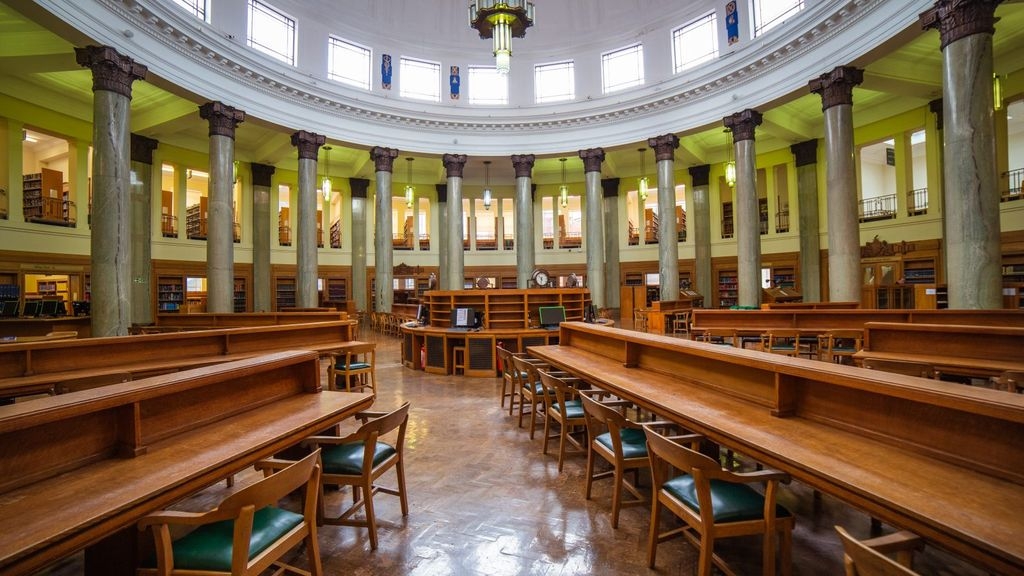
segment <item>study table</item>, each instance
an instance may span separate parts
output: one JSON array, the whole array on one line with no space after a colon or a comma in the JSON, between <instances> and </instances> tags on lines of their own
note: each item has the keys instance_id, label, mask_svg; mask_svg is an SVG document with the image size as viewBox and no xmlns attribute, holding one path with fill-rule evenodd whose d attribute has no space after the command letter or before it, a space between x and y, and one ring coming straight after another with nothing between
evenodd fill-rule
<instances>
[{"instance_id":1,"label":"study table","mask_svg":"<svg viewBox=\"0 0 1024 576\"><path fill-rule=\"evenodd\" d=\"M289 351L84 391L0 406L0 575L29 575L72 553L85 549L85 574L111 576L134 574L139 533L134 524L145 514L159 510L334 425L374 403L371 394L321 391L317 352Z\"/></svg>"},{"instance_id":2,"label":"study table","mask_svg":"<svg viewBox=\"0 0 1024 576\"><path fill-rule=\"evenodd\" d=\"M562 325L559 345L531 346L528 353L597 387L605 389L768 466L788 472L794 478L898 527L914 531L929 541L997 573L1022 573L1024 564L1024 456L1024 396L822 362L608 328L568 323Z\"/></svg>"}]
</instances>

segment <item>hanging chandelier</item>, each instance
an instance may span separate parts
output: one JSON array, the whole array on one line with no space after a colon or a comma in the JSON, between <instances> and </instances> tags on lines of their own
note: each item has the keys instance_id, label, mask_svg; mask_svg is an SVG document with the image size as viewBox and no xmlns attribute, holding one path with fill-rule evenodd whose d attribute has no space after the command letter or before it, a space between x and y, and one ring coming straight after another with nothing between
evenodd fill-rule
<instances>
[{"instance_id":1,"label":"hanging chandelier","mask_svg":"<svg viewBox=\"0 0 1024 576\"><path fill-rule=\"evenodd\" d=\"M485 186L483 192L483 205L486 211L491 207L492 201L492 192L489 183L489 167L492 162L488 160L483 162L485 169Z\"/></svg>"},{"instance_id":2,"label":"hanging chandelier","mask_svg":"<svg viewBox=\"0 0 1024 576\"><path fill-rule=\"evenodd\" d=\"M412 157L407 157L407 183L405 189L405 194L406 206L409 210L413 207L414 197L414 188L412 185L411 166L413 159Z\"/></svg>"},{"instance_id":3,"label":"hanging chandelier","mask_svg":"<svg viewBox=\"0 0 1024 576\"><path fill-rule=\"evenodd\" d=\"M640 148L638 150L641 160L641 167L640 176L638 180L638 192L641 203L646 201L648 197L648 180L646 175L645 162L645 154L646 148Z\"/></svg>"},{"instance_id":4,"label":"hanging chandelier","mask_svg":"<svg viewBox=\"0 0 1024 576\"><path fill-rule=\"evenodd\" d=\"M730 187L735 187L737 176L734 158L734 143L729 142L729 159L725 164L724 171L725 169L725 178L726 184ZM724 132L731 134L732 130L730 129L725 129Z\"/></svg>"},{"instance_id":5,"label":"hanging chandelier","mask_svg":"<svg viewBox=\"0 0 1024 576\"><path fill-rule=\"evenodd\" d=\"M332 189L332 183L329 174L329 160L331 147L326 145L321 148L325 151L325 170L321 185L321 190L325 200L329 201Z\"/></svg>"},{"instance_id":6,"label":"hanging chandelier","mask_svg":"<svg viewBox=\"0 0 1024 576\"><path fill-rule=\"evenodd\" d=\"M469 25L479 32L479 37L483 39L493 38L493 52L496 58L497 71L502 74L508 74L510 69L511 49L511 37L523 38L527 27L533 26L534 16L534 3L523 0L471 0L469 7Z\"/></svg>"},{"instance_id":7,"label":"hanging chandelier","mask_svg":"<svg viewBox=\"0 0 1024 576\"><path fill-rule=\"evenodd\" d=\"M559 191L560 204L562 208L566 208L568 204L568 188L566 184L566 158L560 158L561 166L561 183Z\"/></svg>"}]
</instances>

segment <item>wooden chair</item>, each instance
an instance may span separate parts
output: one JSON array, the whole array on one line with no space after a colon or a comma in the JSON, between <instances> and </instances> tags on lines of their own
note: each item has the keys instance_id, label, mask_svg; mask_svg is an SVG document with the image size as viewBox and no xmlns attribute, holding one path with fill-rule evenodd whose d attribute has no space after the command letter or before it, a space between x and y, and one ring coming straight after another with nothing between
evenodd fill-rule
<instances>
[{"instance_id":1,"label":"wooden chair","mask_svg":"<svg viewBox=\"0 0 1024 576\"><path fill-rule=\"evenodd\" d=\"M320 449L323 472L321 478L323 485L347 485L353 488L353 505L334 516L327 516L322 489L319 516L323 523L368 528L371 549L376 551L378 544L376 518L373 505L373 495L379 492L399 496L403 518L409 514L404 469L404 441L408 420L409 402L389 413L377 412L363 412L356 415L363 423L356 431L344 437L324 436L312 436L304 442ZM397 488L385 487L377 484L378 479L392 467L396 470ZM361 508L365 509L365 520L358 520L351 517ZM385 436L392 439L390 443L382 441Z\"/></svg>"},{"instance_id":2,"label":"wooden chair","mask_svg":"<svg viewBox=\"0 0 1024 576\"><path fill-rule=\"evenodd\" d=\"M790 575L792 532L795 522L791 512L776 504L776 493L779 482L788 480L788 474L768 469L745 473L736 473L723 469L720 463L694 449L680 444L656 431L655 426L645 425L645 430L652 468L653 498L648 550L649 567L655 567L657 545L682 534L699 549L698 575L711 576L713 564L727 574L731 574L724 561L713 552L716 539L747 535L763 534L763 575L775 573L776 537L780 542L779 560L782 574ZM659 533L659 519L662 505L685 522L685 526ZM751 487L751 483L765 483L764 495Z\"/></svg>"},{"instance_id":3,"label":"wooden chair","mask_svg":"<svg viewBox=\"0 0 1024 576\"><path fill-rule=\"evenodd\" d=\"M937 371L930 364L912 361L894 360L886 360L870 358L866 358L863 362L864 368L925 378L937 379L939 375Z\"/></svg>"},{"instance_id":4,"label":"wooden chair","mask_svg":"<svg viewBox=\"0 0 1024 576\"><path fill-rule=\"evenodd\" d=\"M633 329L642 332L648 332L647 315L647 310L639 308L633 310Z\"/></svg>"},{"instance_id":5,"label":"wooden chair","mask_svg":"<svg viewBox=\"0 0 1024 576\"><path fill-rule=\"evenodd\" d=\"M215 508L206 512L161 511L146 516L137 523L140 531L151 527L155 542L155 563L138 569L139 576L184 574L193 575L230 574L234 576L258 575L273 565L300 574L319 576L322 572L317 536L316 515L321 474L318 450L301 460L284 466L277 472L227 497ZM310 571L299 570L278 561L287 552L304 541L309 561ZM279 500L303 486L303 512L297 513L276 507ZM172 525L197 527L184 537L172 542L170 529Z\"/></svg>"},{"instance_id":6,"label":"wooden chair","mask_svg":"<svg viewBox=\"0 0 1024 576\"><path fill-rule=\"evenodd\" d=\"M701 336L701 342L711 343L739 347L739 340L734 329L728 328L709 328L704 330Z\"/></svg>"},{"instance_id":7,"label":"wooden chair","mask_svg":"<svg viewBox=\"0 0 1024 576\"><path fill-rule=\"evenodd\" d=\"M911 576L917 574L912 569L912 552L923 547L923 540L911 532L903 531L863 541L855 539L840 526L835 526L844 548L844 566L846 576ZM896 553L896 561L885 555Z\"/></svg>"},{"instance_id":8,"label":"wooden chair","mask_svg":"<svg viewBox=\"0 0 1024 576\"><path fill-rule=\"evenodd\" d=\"M672 335L684 335L689 338L690 332L690 320L691 312L689 309L684 311L680 311L675 313L672 318Z\"/></svg>"},{"instance_id":9,"label":"wooden chair","mask_svg":"<svg viewBox=\"0 0 1024 576\"><path fill-rule=\"evenodd\" d=\"M853 355L862 349L863 339L863 332L859 330L831 330L826 333L818 336L818 359L823 361L843 363L851 363Z\"/></svg>"},{"instance_id":10,"label":"wooden chair","mask_svg":"<svg viewBox=\"0 0 1024 576\"><path fill-rule=\"evenodd\" d=\"M529 434L531 441L534 437L538 414L546 418L544 397L546 390L541 382L538 370L539 364L528 360L525 356L512 355L515 375L518 380L519 400L519 411L518 426L522 428L527 405L529 406L530 424Z\"/></svg>"},{"instance_id":11,"label":"wooden chair","mask_svg":"<svg viewBox=\"0 0 1024 576\"><path fill-rule=\"evenodd\" d=\"M640 470L649 468L647 445L641 425L630 421L616 409L630 403L621 401L600 402L586 392L580 396L584 409L588 440L585 498L590 500L593 481L609 477L613 477L612 527L617 528L620 508L646 503L648 499L636 488ZM594 473L596 457L601 457L612 466L612 470ZM622 496L623 488L635 499L623 501ZM632 470L635 478L630 482L624 478L626 472Z\"/></svg>"},{"instance_id":12,"label":"wooden chair","mask_svg":"<svg viewBox=\"0 0 1024 576\"><path fill-rule=\"evenodd\" d=\"M376 395L375 364L375 342L347 346L344 353L331 355L328 378L329 387L334 390L357 391L362 391L368 388Z\"/></svg>"},{"instance_id":13,"label":"wooden chair","mask_svg":"<svg viewBox=\"0 0 1024 576\"><path fill-rule=\"evenodd\" d=\"M585 433L586 421L582 404L579 398L580 390L572 385L582 383L578 378L558 376L548 370L540 369L539 373L541 382L546 390L544 397L546 403L545 408L545 414L544 439L542 453L547 454L549 441L552 437L550 430L551 422L556 423L559 427L558 471L562 472L567 443L571 444L581 453L587 451L582 442L573 437L574 431L581 430Z\"/></svg>"},{"instance_id":14,"label":"wooden chair","mask_svg":"<svg viewBox=\"0 0 1024 576\"><path fill-rule=\"evenodd\" d=\"M998 389L1016 393L1024 391L1024 372L1014 371L1005 371L1000 376L991 378L992 384Z\"/></svg>"},{"instance_id":15,"label":"wooden chair","mask_svg":"<svg viewBox=\"0 0 1024 576\"><path fill-rule=\"evenodd\" d=\"M514 368L512 357L513 353L502 346L496 346L496 351L501 368L502 382L502 386L500 394L500 407L504 409L506 397L509 399L509 413L511 416L517 393L516 379L513 372Z\"/></svg>"},{"instance_id":16,"label":"wooden chair","mask_svg":"<svg viewBox=\"0 0 1024 576\"><path fill-rule=\"evenodd\" d=\"M799 331L778 329L780 330L769 330L761 335L761 351L795 357L800 354L800 335Z\"/></svg>"}]
</instances>

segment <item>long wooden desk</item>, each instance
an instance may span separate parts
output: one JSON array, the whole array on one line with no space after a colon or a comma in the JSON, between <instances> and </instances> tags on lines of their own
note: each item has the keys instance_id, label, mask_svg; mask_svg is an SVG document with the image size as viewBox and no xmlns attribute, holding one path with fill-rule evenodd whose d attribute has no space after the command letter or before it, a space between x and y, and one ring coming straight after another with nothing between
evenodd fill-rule
<instances>
[{"instance_id":1,"label":"long wooden desk","mask_svg":"<svg viewBox=\"0 0 1024 576\"><path fill-rule=\"evenodd\" d=\"M106 576L134 574L138 519L152 511L161 509L260 460L281 451L373 404L370 394L320 391L318 356L312 351L289 351L101 388L0 407L0 575L27 575L67 555L86 548L86 573Z\"/></svg>"},{"instance_id":2,"label":"long wooden desk","mask_svg":"<svg viewBox=\"0 0 1024 576\"><path fill-rule=\"evenodd\" d=\"M1024 442L1024 396L820 362L572 322L561 325L560 345L529 347L530 354L612 392L770 466L789 472L793 477L892 524L916 532L932 542L998 573L1022 573L1024 564Z\"/></svg>"},{"instance_id":3,"label":"long wooden desk","mask_svg":"<svg viewBox=\"0 0 1024 576\"><path fill-rule=\"evenodd\" d=\"M402 354L403 363L407 368L420 369L433 374L450 374L454 373L455 347L462 347L466 356L463 371L465 376L493 378L497 375L497 362L496 347L499 343L507 349L514 351L525 350L527 346L542 345L557 342L559 330L531 329L493 329L474 331L459 331L444 327L422 326L406 323L401 328L403 341ZM425 364L421 356L421 351L425 352Z\"/></svg>"},{"instance_id":4,"label":"long wooden desk","mask_svg":"<svg viewBox=\"0 0 1024 576\"><path fill-rule=\"evenodd\" d=\"M864 348L853 356L858 363L870 358L874 359L921 362L931 365L941 373L952 374L981 378L1000 375L1005 371L1024 371L1024 328L988 326L880 323L870 322L865 325Z\"/></svg>"}]
</instances>

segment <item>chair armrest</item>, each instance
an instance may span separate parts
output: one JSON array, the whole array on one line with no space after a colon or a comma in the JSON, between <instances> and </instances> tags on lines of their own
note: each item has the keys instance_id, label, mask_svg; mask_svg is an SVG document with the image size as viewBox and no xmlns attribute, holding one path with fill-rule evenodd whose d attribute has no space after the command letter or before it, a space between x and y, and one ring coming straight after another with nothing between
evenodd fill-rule
<instances>
[{"instance_id":1,"label":"chair armrest","mask_svg":"<svg viewBox=\"0 0 1024 576\"><path fill-rule=\"evenodd\" d=\"M380 411L362 411L356 413L354 417L364 423L370 419L379 418L384 416L388 414L388 412Z\"/></svg>"},{"instance_id":2,"label":"chair armrest","mask_svg":"<svg viewBox=\"0 0 1024 576\"><path fill-rule=\"evenodd\" d=\"M890 534L862 541L863 544L870 547L883 554L887 554L911 550L918 550L924 547L924 540L919 536L909 531L904 530Z\"/></svg>"},{"instance_id":3,"label":"chair armrest","mask_svg":"<svg viewBox=\"0 0 1024 576\"><path fill-rule=\"evenodd\" d=\"M237 518L236 511L227 512L216 509L205 512L191 512L167 510L157 512L146 515L138 521L139 531L154 525L188 525L195 526L218 522L223 520Z\"/></svg>"},{"instance_id":4,"label":"chair armrest","mask_svg":"<svg viewBox=\"0 0 1024 576\"><path fill-rule=\"evenodd\" d=\"M311 436L302 441L302 445L306 446L329 445L336 445L364 440L364 436L357 433L353 433L343 437L333 436Z\"/></svg>"},{"instance_id":5,"label":"chair armrest","mask_svg":"<svg viewBox=\"0 0 1024 576\"><path fill-rule=\"evenodd\" d=\"M789 483L791 480L790 474L776 470L766 469L756 471L739 473L732 473L732 476L746 483L773 481L778 481L782 483Z\"/></svg>"},{"instance_id":6,"label":"chair armrest","mask_svg":"<svg viewBox=\"0 0 1024 576\"><path fill-rule=\"evenodd\" d=\"M269 458L256 462L254 465L255 470L263 472L265 477L290 466L296 463L294 461L275 458Z\"/></svg>"}]
</instances>

